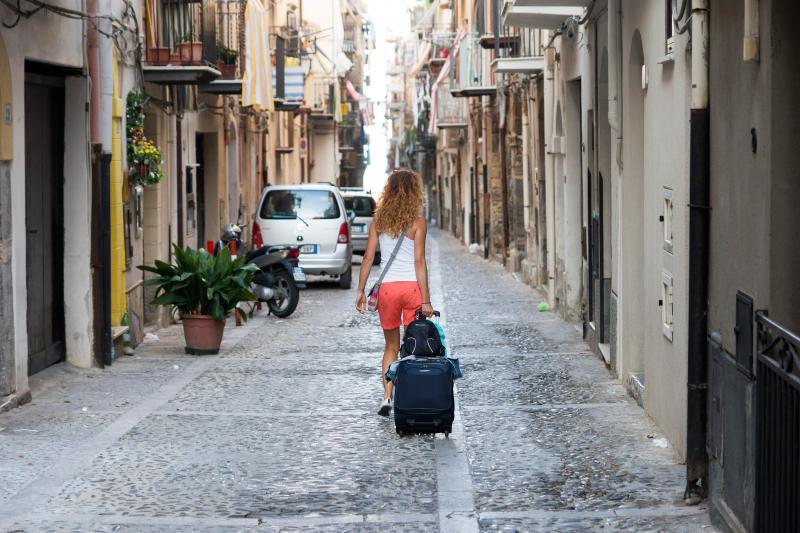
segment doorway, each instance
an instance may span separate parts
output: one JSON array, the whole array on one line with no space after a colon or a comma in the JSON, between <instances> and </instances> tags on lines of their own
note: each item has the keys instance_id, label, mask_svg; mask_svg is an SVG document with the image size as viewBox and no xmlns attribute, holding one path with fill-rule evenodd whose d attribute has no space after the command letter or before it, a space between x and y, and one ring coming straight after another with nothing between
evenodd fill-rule
<instances>
[{"instance_id":1,"label":"doorway","mask_svg":"<svg viewBox=\"0 0 800 533\"><path fill-rule=\"evenodd\" d=\"M63 203L64 109L65 85L63 77L26 73L25 84L25 111L26 239L27 330L28 344L28 374L32 375L64 359L65 353L63 231Z\"/></svg>"}]
</instances>

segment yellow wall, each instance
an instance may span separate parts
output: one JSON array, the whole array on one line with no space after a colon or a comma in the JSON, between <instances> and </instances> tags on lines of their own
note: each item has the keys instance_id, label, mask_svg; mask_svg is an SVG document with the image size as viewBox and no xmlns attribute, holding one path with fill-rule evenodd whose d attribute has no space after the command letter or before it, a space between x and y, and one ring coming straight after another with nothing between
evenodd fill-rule
<instances>
[{"instance_id":1,"label":"yellow wall","mask_svg":"<svg viewBox=\"0 0 800 533\"><path fill-rule=\"evenodd\" d=\"M122 125L122 118L124 114L124 100L120 97L117 65L116 58L113 62L113 81L112 126L112 155L110 172L111 182L110 186L111 264L111 318L113 326L119 326L123 315L126 311L125 260L123 217L122 202L123 198L122 143L123 136Z\"/></svg>"},{"instance_id":2,"label":"yellow wall","mask_svg":"<svg viewBox=\"0 0 800 533\"><path fill-rule=\"evenodd\" d=\"M6 112L12 114L12 97L10 69L5 47L2 37L0 35L0 160L11 160L13 157L13 134L11 121L6 121Z\"/></svg>"}]
</instances>

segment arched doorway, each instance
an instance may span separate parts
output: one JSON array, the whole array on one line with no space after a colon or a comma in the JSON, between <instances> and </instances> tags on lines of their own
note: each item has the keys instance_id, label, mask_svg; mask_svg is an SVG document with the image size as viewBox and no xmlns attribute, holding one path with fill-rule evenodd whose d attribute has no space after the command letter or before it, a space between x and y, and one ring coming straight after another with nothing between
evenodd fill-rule
<instances>
[{"instance_id":1,"label":"arched doorway","mask_svg":"<svg viewBox=\"0 0 800 533\"><path fill-rule=\"evenodd\" d=\"M624 152L625 164L621 195L621 226L622 249L626 259L621 266L623 279L621 315L621 358L622 375L632 394L639 400L644 384L644 303L644 163L645 159L644 130L645 111L644 106L645 93L642 87L642 69L644 58L641 35L637 29L632 36L629 52L629 58L623 84L625 107L624 125L625 137Z\"/></svg>"}]
</instances>

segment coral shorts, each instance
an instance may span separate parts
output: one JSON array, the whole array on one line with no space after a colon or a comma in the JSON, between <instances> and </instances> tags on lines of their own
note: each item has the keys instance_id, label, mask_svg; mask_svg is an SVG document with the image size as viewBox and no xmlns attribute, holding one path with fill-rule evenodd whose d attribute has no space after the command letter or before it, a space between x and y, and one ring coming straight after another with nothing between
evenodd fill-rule
<instances>
[{"instance_id":1,"label":"coral shorts","mask_svg":"<svg viewBox=\"0 0 800 533\"><path fill-rule=\"evenodd\" d=\"M407 325L414 320L415 311L422 306L421 292L417 281L394 281L382 283L380 287L377 309L379 314L381 326L384 330L398 329L401 324Z\"/></svg>"}]
</instances>

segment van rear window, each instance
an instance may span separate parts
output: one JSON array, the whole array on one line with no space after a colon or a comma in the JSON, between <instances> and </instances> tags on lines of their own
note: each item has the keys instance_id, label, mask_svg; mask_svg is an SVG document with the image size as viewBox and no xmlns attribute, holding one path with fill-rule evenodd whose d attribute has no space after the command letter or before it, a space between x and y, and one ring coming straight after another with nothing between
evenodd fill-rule
<instances>
[{"instance_id":1,"label":"van rear window","mask_svg":"<svg viewBox=\"0 0 800 533\"><path fill-rule=\"evenodd\" d=\"M375 203L373 198L365 196L355 196L353 197L345 197L344 200L346 209L354 212L357 217L374 217Z\"/></svg>"},{"instance_id":2,"label":"van rear window","mask_svg":"<svg viewBox=\"0 0 800 533\"><path fill-rule=\"evenodd\" d=\"M268 192L262 205L260 213L260 217L264 219L293 219L299 217L306 220L311 219L335 219L340 218L341 214L336 197L331 191L323 190L275 190Z\"/></svg>"}]
</instances>

